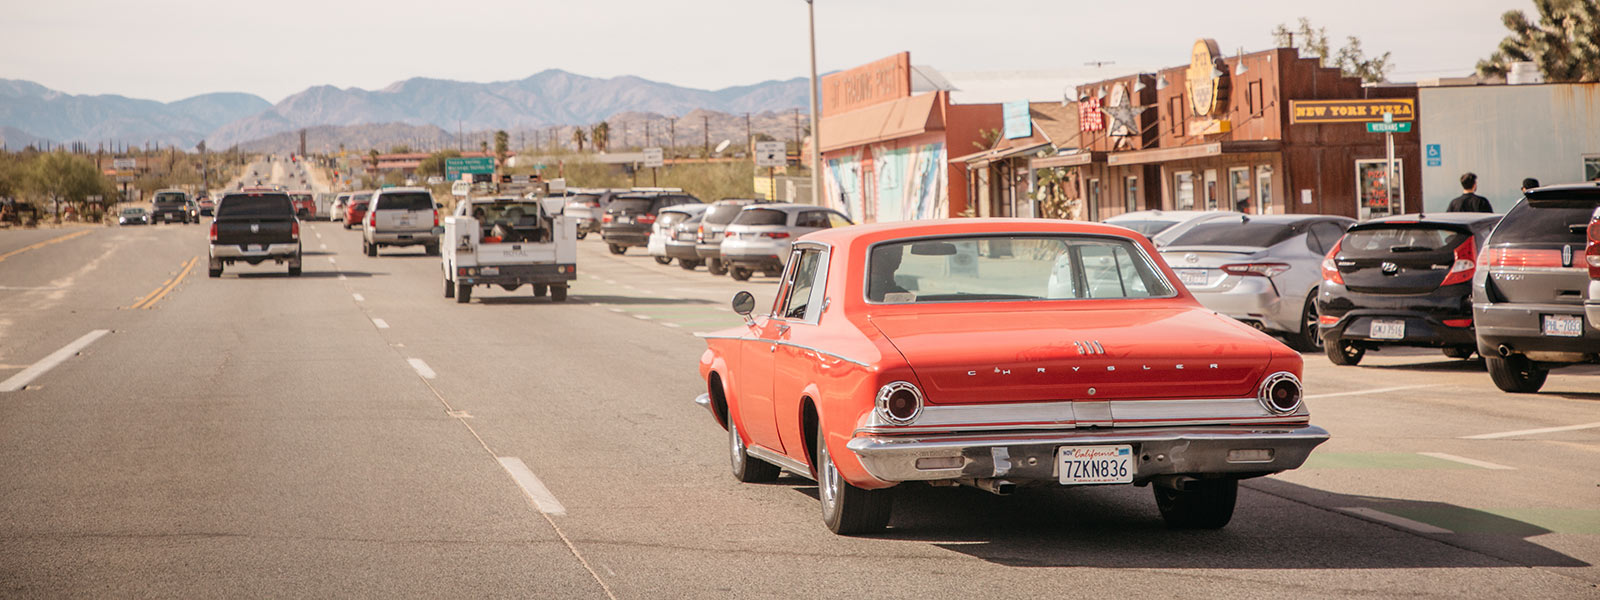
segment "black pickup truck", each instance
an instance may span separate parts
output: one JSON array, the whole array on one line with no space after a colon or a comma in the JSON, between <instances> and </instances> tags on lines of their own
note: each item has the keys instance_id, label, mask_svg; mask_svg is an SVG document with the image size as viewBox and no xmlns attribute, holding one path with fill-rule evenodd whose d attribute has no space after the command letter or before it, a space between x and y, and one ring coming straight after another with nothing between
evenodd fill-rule
<instances>
[{"instance_id":1,"label":"black pickup truck","mask_svg":"<svg viewBox=\"0 0 1600 600\"><path fill-rule=\"evenodd\" d=\"M152 202L151 219L152 223L159 221L168 223L173 222L187 223L191 222L190 200L188 194L180 190L159 190L154 194ZM196 218L193 222L199 222Z\"/></svg>"},{"instance_id":2,"label":"black pickup truck","mask_svg":"<svg viewBox=\"0 0 1600 600\"><path fill-rule=\"evenodd\" d=\"M299 276L302 271L300 228L291 199L285 192L233 192L224 196L217 204L209 236L210 246L209 276L214 278L222 276L224 265L242 261L255 266L269 260L279 264L287 264L289 276Z\"/></svg>"}]
</instances>

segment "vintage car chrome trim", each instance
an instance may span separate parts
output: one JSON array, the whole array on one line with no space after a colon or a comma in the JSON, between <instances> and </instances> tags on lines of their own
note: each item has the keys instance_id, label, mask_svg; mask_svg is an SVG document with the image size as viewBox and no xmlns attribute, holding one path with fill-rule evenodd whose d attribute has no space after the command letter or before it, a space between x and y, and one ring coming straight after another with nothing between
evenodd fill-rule
<instances>
[{"instance_id":1,"label":"vintage car chrome trim","mask_svg":"<svg viewBox=\"0 0 1600 600\"><path fill-rule=\"evenodd\" d=\"M694 403L704 408L715 416L715 408L711 401L709 393L702 393L694 399Z\"/></svg>"},{"instance_id":2,"label":"vintage car chrome trim","mask_svg":"<svg viewBox=\"0 0 1600 600\"><path fill-rule=\"evenodd\" d=\"M1235 424L1239 425L1301 423L1310 417L1303 401L1293 413L1279 414L1268 411L1257 397L1226 399L1126 400L1102 401L1066 401L990 404L944 405L926 405L914 424L898 425L881 418L875 410L868 413L866 422L855 434L917 434L933 432L959 432L1057 430L1090 427L1160 427L1194 425Z\"/></svg>"},{"instance_id":3,"label":"vintage car chrome trim","mask_svg":"<svg viewBox=\"0 0 1600 600\"><path fill-rule=\"evenodd\" d=\"M777 466L796 475L809 479L815 480L808 466L761 446L751 444L746 447L746 454Z\"/></svg>"},{"instance_id":4,"label":"vintage car chrome trim","mask_svg":"<svg viewBox=\"0 0 1600 600\"><path fill-rule=\"evenodd\" d=\"M912 383L901 380L884 385L879 390L875 398L875 413L877 417L896 425L905 425L913 423L923 411L925 399L919 388ZM906 391L912 394L915 401L915 408L910 416L902 419L894 416L889 408L889 400L898 391Z\"/></svg>"},{"instance_id":5,"label":"vintage car chrome trim","mask_svg":"<svg viewBox=\"0 0 1600 600\"><path fill-rule=\"evenodd\" d=\"M1057 481L1057 449L1064 445L1130 445L1134 447L1134 482L1143 482L1164 474L1233 474L1260 475L1301 467L1313 448L1330 438L1326 429L1307 425L1242 427L1224 426L1138 429L1121 428L1043 432L1011 432L1005 435L935 435L911 437L859 436L845 446L855 453L870 476L885 482L979 478L1003 478L1013 481ZM959 468L918 469L918 458L962 458ZM1262 459L1259 452L1235 455L1236 450L1266 451L1268 459Z\"/></svg>"},{"instance_id":6,"label":"vintage car chrome trim","mask_svg":"<svg viewBox=\"0 0 1600 600\"><path fill-rule=\"evenodd\" d=\"M1275 415L1292 414L1301 409L1303 405L1304 393L1299 379L1292 373L1285 371L1279 371L1263 379L1258 391L1258 399L1264 409ZM1294 405L1288 409L1280 409L1271 401L1271 391L1276 384L1283 381L1293 382L1297 397Z\"/></svg>"},{"instance_id":7,"label":"vintage car chrome trim","mask_svg":"<svg viewBox=\"0 0 1600 600\"><path fill-rule=\"evenodd\" d=\"M1147 267L1167 286L1171 293L1167 295L1142 298L1067 298L1035 300L1031 302L1063 302L1089 300L1149 300L1170 299L1179 297L1178 289L1160 268L1162 263L1155 262L1136 241L1130 237L1107 233L1073 233L1013 231L1009 232L957 233L927 235L890 239L870 244L866 251L866 259L862 274L862 298L864 303L871 306L926 305L978 302L997 302L993 300L980 301L960 300L899 303L873 302L868 296L870 286L871 254L876 247L887 244L897 244L925 240L956 238L1005 237L1010 236L1085 238L1102 238L1130 242L1137 250Z\"/></svg>"},{"instance_id":8,"label":"vintage car chrome trim","mask_svg":"<svg viewBox=\"0 0 1600 600\"><path fill-rule=\"evenodd\" d=\"M745 336L738 336L720 335L701 333L695 333L694 336L704 339L725 339L736 340L755 339Z\"/></svg>"},{"instance_id":9,"label":"vintage car chrome trim","mask_svg":"<svg viewBox=\"0 0 1600 600\"><path fill-rule=\"evenodd\" d=\"M213 244L210 248L210 256L214 258L247 258L285 256L292 255L300 251L301 246L299 242L267 244L260 251L250 251L240 248L238 244Z\"/></svg>"},{"instance_id":10,"label":"vintage car chrome trim","mask_svg":"<svg viewBox=\"0 0 1600 600\"><path fill-rule=\"evenodd\" d=\"M785 341L777 340L769 342L778 345L816 352L816 353L834 358L864 367L872 366L866 362L823 350L811 346ZM740 338L754 340L757 338Z\"/></svg>"}]
</instances>

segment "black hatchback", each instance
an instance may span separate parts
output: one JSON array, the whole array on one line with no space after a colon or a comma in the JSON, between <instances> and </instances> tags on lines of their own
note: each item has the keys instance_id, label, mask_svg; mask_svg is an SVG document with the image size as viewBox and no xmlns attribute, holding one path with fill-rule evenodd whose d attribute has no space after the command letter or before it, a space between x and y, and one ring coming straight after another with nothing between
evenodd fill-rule
<instances>
[{"instance_id":1,"label":"black hatchback","mask_svg":"<svg viewBox=\"0 0 1600 600\"><path fill-rule=\"evenodd\" d=\"M659 211L663 208L683 204L701 203L699 199L691 195L679 193L634 193L617 196L606 207L602 217L601 234L612 254L624 254L629 247L646 247Z\"/></svg>"},{"instance_id":2,"label":"black hatchback","mask_svg":"<svg viewBox=\"0 0 1600 600\"><path fill-rule=\"evenodd\" d=\"M1476 349L1472 310L1472 283L1482 245L1501 216L1491 213L1440 213L1421 215L1397 215L1352 226L1331 250L1322 265L1323 278L1317 297L1318 323L1326 354L1335 365L1356 365L1367 350L1385 346L1438 347L1450 358L1470 358Z\"/></svg>"}]
</instances>

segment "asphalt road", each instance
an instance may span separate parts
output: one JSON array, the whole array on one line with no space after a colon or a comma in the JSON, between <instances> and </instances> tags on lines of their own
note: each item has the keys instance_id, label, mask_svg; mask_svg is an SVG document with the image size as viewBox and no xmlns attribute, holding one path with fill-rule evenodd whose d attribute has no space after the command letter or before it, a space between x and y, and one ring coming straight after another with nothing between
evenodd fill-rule
<instances>
[{"instance_id":1,"label":"asphalt road","mask_svg":"<svg viewBox=\"0 0 1600 600\"><path fill-rule=\"evenodd\" d=\"M770 485L738 484L728 472L724 433L691 399L703 389L694 365L705 344L692 334L739 324L726 302L740 288L769 303L775 284L765 277L742 283L656 264L636 250L617 258L594 238L581 243L579 278L567 303L480 287L469 305L444 299L438 260L407 249L362 257L358 233L324 222L304 227L305 276L290 279L281 267L238 265L216 280L187 265L205 254L205 224L0 232L0 256L65 235L77 235L0 259L0 381L39 363L54 363L21 389L0 394L0 593L9 596L294 596L624 598L735 597L1498 597L1600 597L1600 368L1556 370L1541 395L1500 394L1477 363L1419 351L1370 354L1361 367L1334 367L1319 355L1307 355L1306 383L1315 421L1334 434L1303 470L1245 482L1233 524L1214 533L1165 530L1147 488L1115 487L1050 490L999 497L975 490L904 487L887 534L861 538L835 537L822 527L814 485L792 476Z\"/></svg>"}]
</instances>

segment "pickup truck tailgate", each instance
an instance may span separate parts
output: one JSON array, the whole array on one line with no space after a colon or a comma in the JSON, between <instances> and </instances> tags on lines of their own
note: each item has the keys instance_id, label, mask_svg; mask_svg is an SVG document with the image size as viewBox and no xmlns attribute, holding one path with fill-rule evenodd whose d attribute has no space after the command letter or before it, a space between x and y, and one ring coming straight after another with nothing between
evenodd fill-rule
<instances>
[{"instance_id":1,"label":"pickup truck tailgate","mask_svg":"<svg viewBox=\"0 0 1600 600\"><path fill-rule=\"evenodd\" d=\"M557 263L556 243L543 242L519 242L517 243L480 243L477 250L477 265L498 265L540 263Z\"/></svg>"},{"instance_id":2,"label":"pickup truck tailgate","mask_svg":"<svg viewBox=\"0 0 1600 600\"><path fill-rule=\"evenodd\" d=\"M216 221L217 239L213 244L222 245L238 245L242 246L293 243L292 233L293 220L253 219L251 220L225 221Z\"/></svg>"},{"instance_id":3,"label":"pickup truck tailgate","mask_svg":"<svg viewBox=\"0 0 1600 600\"><path fill-rule=\"evenodd\" d=\"M419 231L432 230L434 214L431 210L379 210L374 213L374 228L378 231Z\"/></svg>"}]
</instances>

